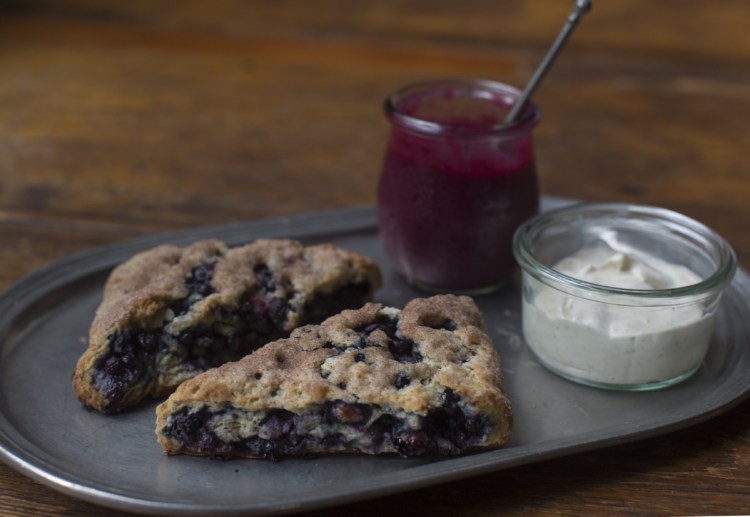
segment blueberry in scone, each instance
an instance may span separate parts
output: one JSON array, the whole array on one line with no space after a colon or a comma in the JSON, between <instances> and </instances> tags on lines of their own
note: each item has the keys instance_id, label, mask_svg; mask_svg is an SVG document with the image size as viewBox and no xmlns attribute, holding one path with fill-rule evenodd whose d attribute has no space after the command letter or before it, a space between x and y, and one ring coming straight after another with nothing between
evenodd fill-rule
<instances>
[{"instance_id":1,"label":"blueberry in scone","mask_svg":"<svg viewBox=\"0 0 750 517\"><path fill-rule=\"evenodd\" d=\"M208 371L182 384L168 399L157 407L156 437L166 453L218 457L279 458L337 453L398 454L406 457L458 455L470 451L499 447L507 441L512 423L511 406L502 389L501 363L485 330L481 314L471 298L444 295L410 301L402 311L371 303L358 310L347 310L319 324L296 329L289 338L275 341L242 359Z\"/></svg>"},{"instance_id":2,"label":"blueberry in scone","mask_svg":"<svg viewBox=\"0 0 750 517\"><path fill-rule=\"evenodd\" d=\"M297 241L262 239L246 245L232 248L217 240L204 240L184 248L166 245L141 253L114 269L106 283L102 300L90 329L88 348L78 362L73 381L75 393L85 405L105 413L117 412L148 397L166 395L182 382L208 369L242 357L268 342L286 336L296 327L320 321L347 308L358 308L371 299L381 282L379 269L373 261L356 253L328 244L305 247Z\"/></svg>"}]
</instances>

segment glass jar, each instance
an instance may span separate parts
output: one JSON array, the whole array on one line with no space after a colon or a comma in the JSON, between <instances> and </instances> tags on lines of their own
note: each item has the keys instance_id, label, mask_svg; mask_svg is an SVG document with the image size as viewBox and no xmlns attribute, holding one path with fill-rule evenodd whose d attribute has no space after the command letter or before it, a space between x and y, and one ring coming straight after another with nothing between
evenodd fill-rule
<instances>
[{"instance_id":1,"label":"glass jar","mask_svg":"<svg viewBox=\"0 0 750 517\"><path fill-rule=\"evenodd\" d=\"M428 291L448 291L478 294L492 291L503 285L515 268L512 252L512 236L517 227L538 210L539 196L533 149L532 130L540 120L540 111L530 102L515 123L503 124L504 117L519 95L519 90L500 83L480 80L454 80L413 84L397 91L386 99L384 109L392 126L378 190L378 212L380 235L392 264L411 284Z\"/></svg>"},{"instance_id":2,"label":"glass jar","mask_svg":"<svg viewBox=\"0 0 750 517\"><path fill-rule=\"evenodd\" d=\"M672 385L690 377L700 367L709 348L721 293L732 279L736 269L736 259L731 247L716 233L693 219L663 208L613 203L574 205L539 215L523 224L514 237L514 252L522 271L522 324L524 339L538 360L551 371L576 382L603 388L636 391L657 389Z\"/></svg>"}]
</instances>

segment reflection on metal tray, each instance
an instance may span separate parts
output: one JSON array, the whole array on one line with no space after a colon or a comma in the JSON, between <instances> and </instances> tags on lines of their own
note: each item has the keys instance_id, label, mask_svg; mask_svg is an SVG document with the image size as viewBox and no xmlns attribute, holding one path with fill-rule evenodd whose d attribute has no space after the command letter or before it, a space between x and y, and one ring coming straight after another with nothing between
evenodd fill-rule
<instances>
[{"instance_id":1,"label":"reflection on metal tray","mask_svg":"<svg viewBox=\"0 0 750 517\"><path fill-rule=\"evenodd\" d=\"M741 269L723 299L709 355L696 375L684 383L661 391L645 393L609 392L577 385L551 374L535 362L520 338L518 281L492 296L477 298L504 364L506 387L514 406L515 425L510 443L504 449L437 461L349 456L272 462L244 460L222 462L201 458L164 456L154 437L154 403L119 416L105 416L83 409L70 390L70 378L101 295L101 287L112 267L139 251L164 242L183 244L212 236L236 245L261 237L292 237L310 243L328 241L373 257L383 268L385 287L378 293L377 300L396 307L421 294L408 286L390 268L377 237L375 211L370 207L270 220L242 223L151 236L74 255L28 276L0 295L0 458L21 472L66 494L110 507L160 514L272 514L341 504L666 433L715 416L740 402L750 392L749 318L750 278ZM561 201L544 200L546 208Z\"/></svg>"}]
</instances>

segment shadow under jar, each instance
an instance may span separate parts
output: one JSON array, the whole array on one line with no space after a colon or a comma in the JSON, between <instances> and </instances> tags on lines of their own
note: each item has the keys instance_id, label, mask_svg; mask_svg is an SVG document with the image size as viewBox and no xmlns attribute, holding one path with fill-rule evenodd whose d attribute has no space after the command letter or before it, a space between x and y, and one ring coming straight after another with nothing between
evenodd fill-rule
<instances>
[{"instance_id":1,"label":"shadow under jar","mask_svg":"<svg viewBox=\"0 0 750 517\"><path fill-rule=\"evenodd\" d=\"M538 212L539 192L533 149L532 130L540 120L540 111L530 102L515 123L504 124L504 118L519 95L519 90L500 83L478 80L454 80L420 83L405 87L387 98L384 107L391 129L378 191L378 214L380 234L387 253L395 269L413 285L426 291L449 291L470 294L479 294L494 291L505 283L516 267L512 252L512 235L520 224Z\"/></svg>"}]
</instances>

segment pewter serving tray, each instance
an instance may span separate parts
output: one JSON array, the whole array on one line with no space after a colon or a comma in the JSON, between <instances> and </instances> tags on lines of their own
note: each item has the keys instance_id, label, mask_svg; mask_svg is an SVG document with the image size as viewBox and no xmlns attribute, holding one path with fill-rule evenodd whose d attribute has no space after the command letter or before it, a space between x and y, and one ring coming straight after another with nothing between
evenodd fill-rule
<instances>
[{"instance_id":1,"label":"pewter serving tray","mask_svg":"<svg viewBox=\"0 0 750 517\"><path fill-rule=\"evenodd\" d=\"M543 369L532 357L520 337L519 289L517 280L497 294L476 299L485 316L491 336L503 360L507 391L514 407L515 423L510 443L502 449L438 461L351 456L269 462L249 460L216 461L204 458L164 456L154 437L154 403L117 416L105 416L84 409L73 395L70 383L76 360L84 350L86 333L100 299L102 286L111 268L141 250L166 242L184 245L211 236L237 245L261 237L292 237L308 243L331 242L373 257L384 270L384 288L377 294L377 300L396 307L421 294L404 283L390 267L378 240L374 209L362 208L264 221L233 224L146 237L77 254L32 274L0 294L0 458L26 475L68 495L113 508L155 514L182 515L278 514L346 503L663 434L711 418L739 403L750 392L750 306L750 278L741 269L723 298L710 352L697 374L686 382L662 391L635 393L605 391L573 384ZM545 200L546 209L560 201Z\"/></svg>"}]
</instances>

